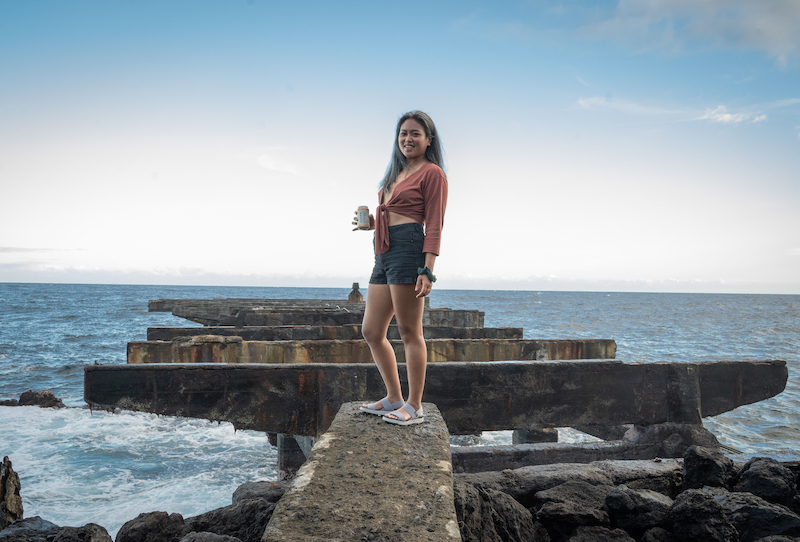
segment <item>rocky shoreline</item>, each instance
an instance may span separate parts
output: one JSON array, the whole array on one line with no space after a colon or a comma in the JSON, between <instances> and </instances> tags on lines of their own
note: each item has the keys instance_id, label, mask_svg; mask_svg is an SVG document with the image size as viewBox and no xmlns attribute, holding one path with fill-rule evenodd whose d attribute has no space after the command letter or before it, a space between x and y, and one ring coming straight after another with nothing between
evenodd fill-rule
<instances>
[{"instance_id":1,"label":"rocky shoreline","mask_svg":"<svg viewBox=\"0 0 800 542\"><path fill-rule=\"evenodd\" d=\"M781 463L769 458L755 457L744 463L736 463L717 449L691 446L681 459L629 461L601 461L585 464L558 464L526 467L501 471L454 475L454 503L463 542L709 542L775 542L800 541L800 494L798 490L799 462ZM160 511L144 513L123 524L116 536L116 542L259 542L277 504L286 489L286 482L259 481L242 484L232 496L232 504L194 517ZM79 527L62 527L38 517L23 518L20 480L7 456L0 465L0 542L114 542L104 527L92 523ZM58 403L49 392L26 392L24 402L58 408ZM355 540L394 541L392 528L360 533Z\"/></svg>"},{"instance_id":2,"label":"rocky shoreline","mask_svg":"<svg viewBox=\"0 0 800 542\"><path fill-rule=\"evenodd\" d=\"M507 471L454 475L455 505L463 542L507 541L512 542L709 542L783 542L800 540L800 495L797 488L797 464L788 466L769 458L756 458L739 465L715 449L691 447L682 460L644 461L605 461L586 464L565 464L528 467ZM262 481L242 484L233 495L231 505L185 519L179 513L146 512L125 523L116 536L116 542L259 542L287 483ZM3 459L0 495L0 542L113 542L105 528L92 523L79 527L60 527L39 517L23 519L18 478L8 458ZM364 533L357 540L394 540L383 533Z\"/></svg>"}]
</instances>

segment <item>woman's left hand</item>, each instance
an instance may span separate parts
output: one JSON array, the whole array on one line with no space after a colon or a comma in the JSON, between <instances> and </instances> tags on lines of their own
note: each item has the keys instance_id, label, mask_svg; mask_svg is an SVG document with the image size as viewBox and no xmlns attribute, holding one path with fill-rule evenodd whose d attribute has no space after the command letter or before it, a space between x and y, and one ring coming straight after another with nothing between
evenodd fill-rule
<instances>
[{"instance_id":1,"label":"woman's left hand","mask_svg":"<svg viewBox=\"0 0 800 542\"><path fill-rule=\"evenodd\" d=\"M418 298L427 296L431 292L432 288L432 283L426 274L422 274L418 276L415 287L416 297Z\"/></svg>"}]
</instances>

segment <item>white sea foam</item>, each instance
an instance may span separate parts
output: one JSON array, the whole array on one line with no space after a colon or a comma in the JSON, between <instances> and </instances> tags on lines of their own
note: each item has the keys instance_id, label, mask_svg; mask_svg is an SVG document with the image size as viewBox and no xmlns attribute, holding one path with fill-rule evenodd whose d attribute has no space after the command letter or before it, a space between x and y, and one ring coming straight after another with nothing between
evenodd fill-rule
<instances>
[{"instance_id":1,"label":"white sea foam","mask_svg":"<svg viewBox=\"0 0 800 542\"><path fill-rule=\"evenodd\" d=\"M140 413L113 414L72 408L58 410L33 407L0 407L3 431L0 455L8 455L21 478L23 503L26 518L37 515L62 526L77 526L92 522L102 525L114 536L123 523L143 512L158 511L177 512L187 517L230 504L233 491L243 482L276 478L276 452L264 434L250 431L234 431L231 424L219 424L202 420L164 417Z\"/></svg>"}]
</instances>

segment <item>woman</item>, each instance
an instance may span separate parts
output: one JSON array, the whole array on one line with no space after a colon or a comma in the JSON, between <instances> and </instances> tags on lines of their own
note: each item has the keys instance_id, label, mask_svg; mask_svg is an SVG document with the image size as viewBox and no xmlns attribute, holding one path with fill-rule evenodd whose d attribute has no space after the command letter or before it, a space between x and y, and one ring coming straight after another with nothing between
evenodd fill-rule
<instances>
[{"instance_id":1,"label":"woman","mask_svg":"<svg viewBox=\"0 0 800 542\"><path fill-rule=\"evenodd\" d=\"M362 405L361 411L382 416L386 422L401 425L417 424L425 421L421 405L426 373L427 352L422 329L424 299L431 291L435 277L432 272L439 248L447 197L447 181L442 168L442 151L435 125L428 115L420 111L412 111L402 116L397 123L395 144L390 163L380 186L376 217L370 216L370 229L374 229L375 263L368 289L362 331L386 386L387 396L379 402ZM409 394L407 403L403 399L394 350L387 339L388 326L394 315L405 350Z\"/></svg>"}]
</instances>

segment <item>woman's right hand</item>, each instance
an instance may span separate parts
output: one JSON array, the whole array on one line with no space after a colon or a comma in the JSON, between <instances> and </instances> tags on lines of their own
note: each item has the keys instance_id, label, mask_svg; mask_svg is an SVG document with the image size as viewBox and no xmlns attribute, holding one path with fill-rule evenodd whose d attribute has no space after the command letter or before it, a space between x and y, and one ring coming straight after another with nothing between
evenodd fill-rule
<instances>
[{"instance_id":1,"label":"woman's right hand","mask_svg":"<svg viewBox=\"0 0 800 542\"><path fill-rule=\"evenodd\" d=\"M373 214L369 214L369 227L367 231L374 230L375 228L375 222ZM352 222L353 227L354 225L353 231L356 231L360 229L357 224L358 224L357 218L358 214L356 210L355 216Z\"/></svg>"}]
</instances>

